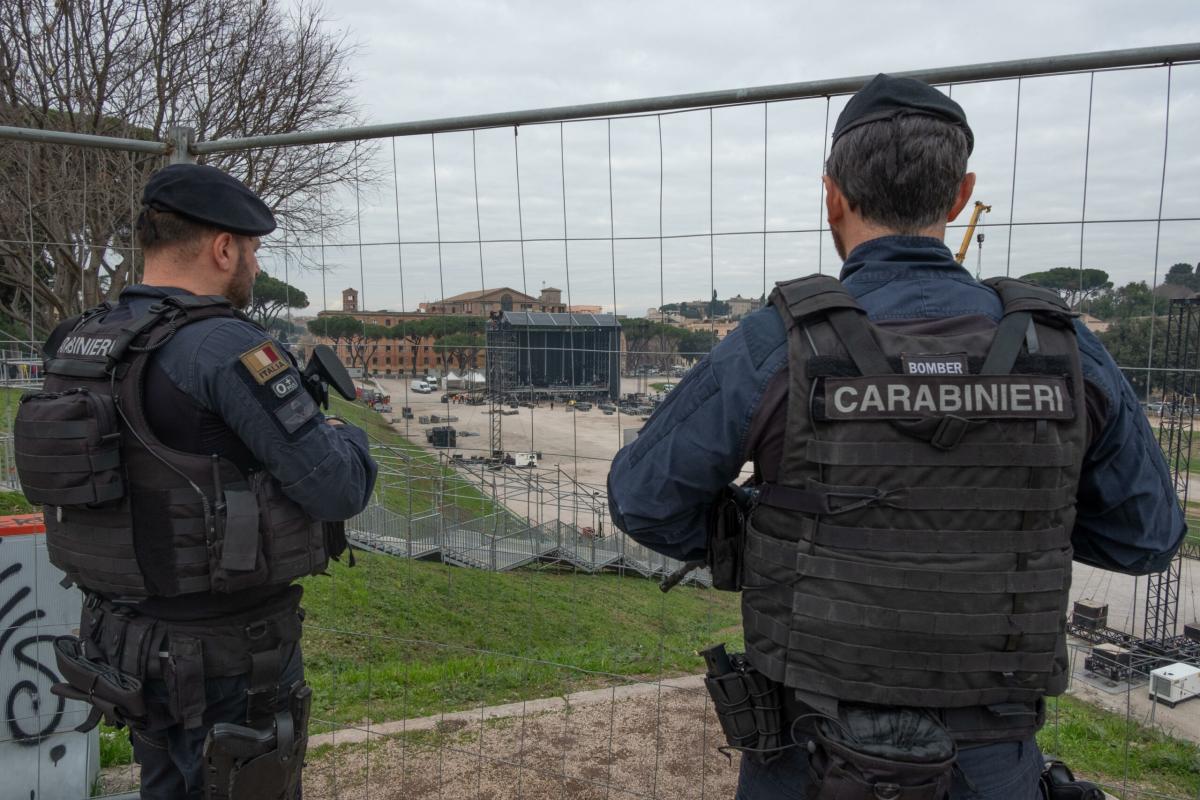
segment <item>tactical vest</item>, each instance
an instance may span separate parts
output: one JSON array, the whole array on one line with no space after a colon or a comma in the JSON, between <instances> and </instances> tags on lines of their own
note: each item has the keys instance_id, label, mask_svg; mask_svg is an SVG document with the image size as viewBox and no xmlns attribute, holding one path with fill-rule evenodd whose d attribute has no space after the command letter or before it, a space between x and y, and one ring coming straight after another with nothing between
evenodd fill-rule
<instances>
[{"instance_id":1,"label":"tactical vest","mask_svg":"<svg viewBox=\"0 0 1200 800\"><path fill-rule=\"evenodd\" d=\"M57 330L48 353L43 391L23 396L15 424L16 460L23 490L30 502L44 504L49 560L81 587L116 599L176 596L201 592L231 592L262 585L283 583L325 570L327 556L321 523L284 495L279 482L264 470L244 472L222 455L180 452L164 445L146 421L143 384L151 357L183 326L212 317L240 317L224 298L176 295L154 304L142 318L111 320L111 303L92 309Z\"/></svg>"},{"instance_id":2,"label":"tactical vest","mask_svg":"<svg viewBox=\"0 0 1200 800\"><path fill-rule=\"evenodd\" d=\"M754 667L787 686L829 701L943 709L1024 708L1023 735L1036 729L1031 716L1043 697L1064 692L1069 674L1065 636L1075 495L1087 437L1082 378L1071 312L1054 293L1005 278L987 281L1004 303L1004 317L995 330L940 336L906 335L873 325L851 295L833 278L816 276L779 284L770 298L788 324L790 377L784 452L777 483L762 485L747 529L742 580L745 641ZM974 739L997 738L977 730Z\"/></svg>"}]
</instances>

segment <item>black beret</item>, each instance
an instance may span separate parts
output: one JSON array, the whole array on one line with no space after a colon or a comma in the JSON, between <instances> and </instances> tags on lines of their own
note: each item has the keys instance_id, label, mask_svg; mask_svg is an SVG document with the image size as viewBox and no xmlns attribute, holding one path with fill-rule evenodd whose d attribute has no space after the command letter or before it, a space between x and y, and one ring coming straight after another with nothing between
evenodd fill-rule
<instances>
[{"instance_id":1,"label":"black beret","mask_svg":"<svg viewBox=\"0 0 1200 800\"><path fill-rule=\"evenodd\" d=\"M147 182L141 200L145 207L171 212L231 233L247 236L264 236L276 229L276 221L269 207L243 183L221 170L211 166L192 164L172 164L154 173Z\"/></svg>"},{"instance_id":2,"label":"black beret","mask_svg":"<svg viewBox=\"0 0 1200 800\"><path fill-rule=\"evenodd\" d=\"M938 118L960 127L967 136L968 156L973 150L974 138L963 110L959 104L930 85L912 78L895 77L880 73L850 99L837 120L832 137L833 144L846 132L867 123L910 115L920 115Z\"/></svg>"}]
</instances>

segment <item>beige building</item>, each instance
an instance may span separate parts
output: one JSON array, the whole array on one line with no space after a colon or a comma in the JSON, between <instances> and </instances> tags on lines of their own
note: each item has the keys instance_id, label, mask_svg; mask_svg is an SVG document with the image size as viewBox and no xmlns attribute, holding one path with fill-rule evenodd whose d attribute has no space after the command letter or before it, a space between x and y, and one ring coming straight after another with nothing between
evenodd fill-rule
<instances>
[{"instance_id":1,"label":"beige building","mask_svg":"<svg viewBox=\"0 0 1200 800\"><path fill-rule=\"evenodd\" d=\"M729 298L725 301L729 307L729 316L733 319L740 319L762 306L758 298L746 298L739 295Z\"/></svg>"},{"instance_id":2,"label":"beige building","mask_svg":"<svg viewBox=\"0 0 1200 800\"><path fill-rule=\"evenodd\" d=\"M432 302L419 304L420 311L429 314L446 314L476 316L489 316L492 312L511 311L555 312L562 313L568 310L562 302L560 289L549 287L543 288L539 296L535 297L508 287L470 291Z\"/></svg>"},{"instance_id":3,"label":"beige building","mask_svg":"<svg viewBox=\"0 0 1200 800\"><path fill-rule=\"evenodd\" d=\"M687 320L680 326L690 331L711 331L715 333L718 341L723 339L733 330L738 326L739 322L731 320L720 320L716 321L708 320Z\"/></svg>"}]
</instances>

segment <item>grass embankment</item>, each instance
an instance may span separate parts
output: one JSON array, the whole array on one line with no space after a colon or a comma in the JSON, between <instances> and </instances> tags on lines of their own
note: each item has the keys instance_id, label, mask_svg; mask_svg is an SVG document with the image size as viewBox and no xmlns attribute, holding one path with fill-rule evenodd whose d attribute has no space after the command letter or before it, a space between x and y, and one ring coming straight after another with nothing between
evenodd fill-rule
<instances>
[{"instance_id":1,"label":"grass embankment","mask_svg":"<svg viewBox=\"0 0 1200 800\"><path fill-rule=\"evenodd\" d=\"M25 390L5 387L0 387L0 434L6 435L11 433L19 404L19 399ZM0 516L29 513L35 510L20 492L0 491ZM15 469L15 465L9 464L9 468Z\"/></svg>"},{"instance_id":2,"label":"grass embankment","mask_svg":"<svg viewBox=\"0 0 1200 800\"><path fill-rule=\"evenodd\" d=\"M307 617L304 642L308 677L314 688L314 717L340 723L391 720L562 694L612 683L600 673L632 677L694 673L704 668L695 650L720 640L740 649L741 631L737 596L682 586L664 596L654 581L632 576L574 574L530 569L511 573L492 573L362 553L355 569L334 565L334 576L305 579Z\"/></svg>"},{"instance_id":3,"label":"grass embankment","mask_svg":"<svg viewBox=\"0 0 1200 800\"><path fill-rule=\"evenodd\" d=\"M1051 754L1066 762L1078 776L1119 789L1128 781L1132 796L1142 796L1139 792L1154 791L1156 796L1193 797L1200 795L1200 748L1194 743L1170 737L1160 731L1140 724L1121 715L1105 711L1070 697L1061 697L1049 704L1046 726L1037 737L1043 753Z\"/></svg>"},{"instance_id":4,"label":"grass embankment","mask_svg":"<svg viewBox=\"0 0 1200 800\"><path fill-rule=\"evenodd\" d=\"M481 516L494 512L498 507L492 500L463 478L456 470L441 464L437 457L395 430L382 415L360 404L333 397L328 413L339 416L364 429L377 448L376 455L385 467L377 484L377 497L385 507L404 515L417 515L437 509L440 498L442 506L453 505L464 517ZM413 426L415 433L424 436L424 429Z\"/></svg>"}]
</instances>

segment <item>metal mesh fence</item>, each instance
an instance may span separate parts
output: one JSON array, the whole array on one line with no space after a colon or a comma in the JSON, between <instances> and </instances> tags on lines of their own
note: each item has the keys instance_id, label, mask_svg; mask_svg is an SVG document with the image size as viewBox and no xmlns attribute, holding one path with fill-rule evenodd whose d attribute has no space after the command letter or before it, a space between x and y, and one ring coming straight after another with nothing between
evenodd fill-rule
<instances>
[{"instance_id":1,"label":"metal mesh fence","mask_svg":"<svg viewBox=\"0 0 1200 800\"><path fill-rule=\"evenodd\" d=\"M720 733L698 674L696 649L720 640L741 648L737 598L710 591L702 571L669 595L654 584L680 565L626 538L609 519L605 479L612 457L727 327L711 304L721 295L753 308L777 280L840 267L825 224L821 175L830 125L861 78L766 92L491 117L465 121L337 133L361 154L356 181L327 192L322 211L347 222L311 233L285 228L263 244L264 270L308 292L311 306L282 313L299 350L323 338L363 372L361 387L391 398L392 411L365 411L382 471L374 502L347 526L360 563L306 580L306 672L317 693L305 797L703 798L732 796L737 769L718 750ZM925 74L965 106L976 135L977 197L992 209L967 240L967 266L981 278L1069 267L1079 279L1078 300L1138 390L1156 427L1165 411L1164 342L1170 267L1200 253L1200 165L1186 144L1200 120L1200 50L1187 56L1045 61L1017 69L957 68ZM1200 798L1195 706L1170 709L1148 701L1144 676L1109 676L1093 660L1093 641L1073 640L1071 699L1051 702L1042 749L1090 765L1109 793L1126 798ZM474 314L497 287L507 288L515 313L524 301L563 309L586 306L676 326L625 322L619 353L577 338L589 325L568 316L565 335L524 345L525 364L559 358L556 377L489 396L470 376L510 359L519 337L478 343L451 319ZM0 662L13 683L0 748L22 748L53 769L54 734L69 728L67 716L48 718L50 652L39 639L17 656L0 640ZM1106 608L1109 628L1142 636L1145 581L1077 566L1072 598ZM95 793L130 792L138 779L122 732L105 731L85 755ZM347 342L316 335L299 317L342 309L343 289L353 290L357 317L388 332ZM8 431L20 389L38 385L37 348L15 340L0 347ZM1181 563L1177 612L1182 622L1198 620L1196 560ZM25 597L0 561L0 623L14 631ZM283 138L195 144L201 155L299 143ZM29 182L5 179L5 203L35 212ZM86 147L7 142L3 153L58 146L87 161ZM619 391L611 397L597 369L617 358ZM36 254L50 243L10 230L11 245ZM441 424L456 428L457 442L437 448L426 433ZM0 441L0 480L11 479L11 436ZM1088 269L1104 269L1114 285L1108 292L1091 287ZM505 463L504 454L536 454L536 466ZM960 221L946 235L953 251L967 230ZM413 390L425 376L440 378L432 394ZM1124 316L1112 306L1138 301L1147 308ZM35 638L70 628L36 624ZM1190 435L1180 465L1190 481ZM36 285L28 325L36 330Z\"/></svg>"}]
</instances>

